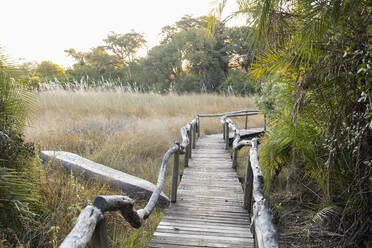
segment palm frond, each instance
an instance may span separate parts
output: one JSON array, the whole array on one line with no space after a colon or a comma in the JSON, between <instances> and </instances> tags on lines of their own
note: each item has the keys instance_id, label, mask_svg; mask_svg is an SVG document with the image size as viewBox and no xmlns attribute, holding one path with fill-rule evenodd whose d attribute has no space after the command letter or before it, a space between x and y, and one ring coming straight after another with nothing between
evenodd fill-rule
<instances>
[{"instance_id":1,"label":"palm frond","mask_svg":"<svg viewBox=\"0 0 372 248\"><path fill-rule=\"evenodd\" d=\"M321 209L317 212L315 214L312 219L314 223L315 222L318 222L323 223L331 219L338 219L340 215L340 213L342 209L339 207L334 205L330 205Z\"/></svg>"},{"instance_id":2,"label":"palm frond","mask_svg":"<svg viewBox=\"0 0 372 248\"><path fill-rule=\"evenodd\" d=\"M24 127L26 121L29 115L35 108L35 98L34 94L23 85L20 79L20 73L5 56L0 54L0 128L3 129L9 126L16 127L20 130ZM3 130L6 132L8 130Z\"/></svg>"},{"instance_id":3,"label":"palm frond","mask_svg":"<svg viewBox=\"0 0 372 248\"><path fill-rule=\"evenodd\" d=\"M285 65L286 59L286 55L284 51L280 49L267 49L263 54L256 57L256 63L251 64L251 71L250 69L251 74L257 78L261 78L260 77L265 74L269 74L275 72L281 67L283 68Z\"/></svg>"}]
</instances>

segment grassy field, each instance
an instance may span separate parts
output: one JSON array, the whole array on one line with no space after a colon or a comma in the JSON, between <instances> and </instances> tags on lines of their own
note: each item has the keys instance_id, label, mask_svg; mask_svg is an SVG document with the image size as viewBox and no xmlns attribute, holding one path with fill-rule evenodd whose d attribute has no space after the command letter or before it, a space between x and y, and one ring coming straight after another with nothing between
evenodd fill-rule
<instances>
[{"instance_id":1,"label":"grassy field","mask_svg":"<svg viewBox=\"0 0 372 248\"><path fill-rule=\"evenodd\" d=\"M25 132L27 139L39 146L41 150L60 150L72 152L94 161L145 179L155 184L162 157L174 141L180 140L180 128L193 119L199 113L216 113L255 108L251 98L231 96L204 95L169 95L130 93L111 91L74 91L53 90L39 93L38 107L30 126ZM53 247L60 243L70 230L73 223L82 208L91 203L95 195L121 193L115 189L111 189L92 180L87 180L64 172L58 164L49 164L44 166L40 178L40 187L43 193L43 200L45 204L47 220L39 235L43 245ZM113 247L145 247L162 215L162 211L155 211L140 230L131 229L117 213L107 217L111 242ZM201 134L217 133L221 131L219 118L201 119ZM262 125L262 116L249 117L248 127L256 127ZM171 168L168 168L164 192L169 195L170 187L170 176ZM244 124L244 118L234 118L241 128ZM145 203L137 200L136 207L138 208Z\"/></svg>"}]
</instances>

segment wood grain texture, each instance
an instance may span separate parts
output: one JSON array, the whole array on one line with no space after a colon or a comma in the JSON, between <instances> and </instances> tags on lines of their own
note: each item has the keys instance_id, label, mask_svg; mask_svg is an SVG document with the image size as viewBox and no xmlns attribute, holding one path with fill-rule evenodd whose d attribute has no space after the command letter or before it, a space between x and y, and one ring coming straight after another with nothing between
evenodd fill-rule
<instances>
[{"instance_id":1,"label":"wood grain texture","mask_svg":"<svg viewBox=\"0 0 372 248\"><path fill-rule=\"evenodd\" d=\"M235 172L232 168L232 162L230 154L225 149L224 142L221 134L200 137L193 151L193 157L189 161L189 167L184 170L177 194L177 203L170 206L159 225L148 247L244 247L254 247L254 243L252 234L250 230L250 221L248 213L243 207L243 191Z\"/></svg>"}]
</instances>

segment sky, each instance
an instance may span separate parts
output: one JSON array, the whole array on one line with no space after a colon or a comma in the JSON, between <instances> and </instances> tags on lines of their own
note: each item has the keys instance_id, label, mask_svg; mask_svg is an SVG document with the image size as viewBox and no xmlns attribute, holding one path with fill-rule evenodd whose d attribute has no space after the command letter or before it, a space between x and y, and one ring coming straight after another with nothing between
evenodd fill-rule
<instances>
[{"instance_id":1,"label":"sky","mask_svg":"<svg viewBox=\"0 0 372 248\"><path fill-rule=\"evenodd\" d=\"M0 38L0 45L8 56L14 60L19 59L19 63L31 61L40 62L44 60L49 60L65 68L70 66L75 62L67 56L64 50L72 48L78 51L87 51L91 48L104 44L104 40L111 31L122 34L128 33L132 29L144 35L147 42L148 49L158 44L160 31L162 27L173 24L187 14L196 17L208 14L217 1L205 0L88 0L1 0L1 8L0 21L1 25ZM225 13L232 13L234 1L230 0Z\"/></svg>"}]
</instances>

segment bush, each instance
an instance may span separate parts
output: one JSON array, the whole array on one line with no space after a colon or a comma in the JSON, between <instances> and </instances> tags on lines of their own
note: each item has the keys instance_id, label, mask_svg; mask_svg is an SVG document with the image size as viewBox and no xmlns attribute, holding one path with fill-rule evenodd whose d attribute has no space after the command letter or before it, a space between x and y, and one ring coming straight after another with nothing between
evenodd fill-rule
<instances>
[{"instance_id":1,"label":"bush","mask_svg":"<svg viewBox=\"0 0 372 248\"><path fill-rule=\"evenodd\" d=\"M220 92L224 92L231 93L237 95L252 95L256 93L255 84L248 74L240 71L230 71L230 73L228 77L219 85L218 90Z\"/></svg>"},{"instance_id":2,"label":"bush","mask_svg":"<svg viewBox=\"0 0 372 248\"><path fill-rule=\"evenodd\" d=\"M33 104L33 96L22 83L20 79L20 73L11 66L5 57L0 54L0 209L0 238L8 241L10 245L19 244L31 239L31 234L38 225L38 216L35 211L40 207L37 200L38 196L33 170L34 158L34 149L32 145L24 143L22 132L28 114Z\"/></svg>"}]
</instances>

